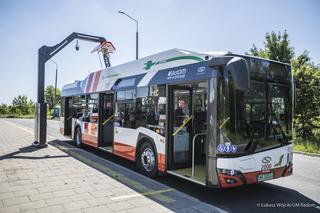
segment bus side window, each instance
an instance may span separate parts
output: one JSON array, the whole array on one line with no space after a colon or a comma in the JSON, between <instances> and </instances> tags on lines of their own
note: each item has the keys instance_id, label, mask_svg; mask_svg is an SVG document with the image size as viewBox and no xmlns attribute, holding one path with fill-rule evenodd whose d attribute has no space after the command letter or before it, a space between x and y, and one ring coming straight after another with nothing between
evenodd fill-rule
<instances>
[{"instance_id":1,"label":"bus side window","mask_svg":"<svg viewBox=\"0 0 320 213\"><path fill-rule=\"evenodd\" d=\"M135 108L134 103L124 103L118 102L120 103L116 103L115 121L115 125L121 127L131 128L135 128L136 127Z\"/></svg>"},{"instance_id":2,"label":"bus side window","mask_svg":"<svg viewBox=\"0 0 320 213\"><path fill-rule=\"evenodd\" d=\"M94 93L96 94L89 94L87 100L88 98L87 106L88 106L85 113L87 116L86 120L87 120L92 123L97 123L98 121L98 101L99 101L98 97L98 93Z\"/></svg>"},{"instance_id":3,"label":"bus side window","mask_svg":"<svg viewBox=\"0 0 320 213\"><path fill-rule=\"evenodd\" d=\"M153 86L146 88L137 88L136 111L136 121L137 127L143 127L155 131L160 134L164 135L164 122L163 117L165 117L165 103L162 102L165 98L165 86Z\"/></svg>"},{"instance_id":4,"label":"bus side window","mask_svg":"<svg viewBox=\"0 0 320 213\"><path fill-rule=\"evenodd\" d=\"M85 105L85 96L73 96L72 99L72 117L75 118L79 119L83 117L83 113L86 106Z\"/></svg>"}]
</instances>

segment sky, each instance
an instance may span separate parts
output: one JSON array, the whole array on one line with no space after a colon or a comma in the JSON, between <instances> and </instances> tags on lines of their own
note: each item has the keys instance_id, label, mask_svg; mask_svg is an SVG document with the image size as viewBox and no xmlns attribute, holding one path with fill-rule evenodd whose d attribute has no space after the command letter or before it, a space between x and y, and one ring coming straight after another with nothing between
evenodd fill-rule
<instances>
[{"instance_id":1,"label":"sky","mask_svg":"<svg viewBox=\"0 0 320 213\"><path fill-rule=\"evenodd\" d=\"M37 65L38 49L43 45L52 46L58 43L73 32L102 36L113 43L116 48L116 52L110 56L112 65L118 65L135 59L135 35L136 27L135 23L127 17L117 12L120 10L126 12L139 21L139 56L142 57L170 49L175 48L197 51L229 51L242 54L250 49L254 43L259 47L263 47L264 36L266 32L287 30L291 44L295 49L296 55L301 54L304 50L308 50L312 59L316 64L320 64L320 12L320 0L242 0L226 0L222 1L208 0L187 1L182 0L51 0L0 0L0 103L11 104L13 97L23 94L35 101L37 96ZM97 43L79 41L80 51L75 51L75 41L69 45L52 58L58 65L58 87L61 88L65 84L83 79L91 72L101 69L97 53L90 53ZM46 85L54 84L56 65L49 60L46 64Z\"/></svg>"}]
</instances>

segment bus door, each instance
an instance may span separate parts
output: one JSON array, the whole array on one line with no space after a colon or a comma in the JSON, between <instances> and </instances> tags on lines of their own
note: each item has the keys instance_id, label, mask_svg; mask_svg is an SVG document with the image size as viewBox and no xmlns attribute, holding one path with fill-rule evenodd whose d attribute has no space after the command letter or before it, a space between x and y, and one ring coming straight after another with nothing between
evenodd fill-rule
<instances>
[{"instance_id":1,"label":"bus door","mask_svg":"<svg viewBox=\"0 0 320 213\"><path fill-rule=\"evenodd\" d=\"M73 115L72 108L72 98L70 97L66 97L65 100L65 111L64 122L65 124L64 135L69 136L71 136L72 128L72 113Z\"/></svg>"},{"instance_id":2,"label":"bus door","mask_svg":"<svg viewBox=\"0 0 320 213\"><path fill-rule=\"evenodd\" d=\"M109 94L101 93L100 96L99 124L99 148L108 151L112 152L113 151L114 131L114 102L113 98L114 96L113 94Z\"/></svg>"},{"instance_id":3,"label":"bus door","mask_svg":"<svg viewBox=\"0 0 320 213\"><path fill-rule=\"evenodd\" d=\"M169 103L169 118L171 126L170 125L168 130L169 144L169 158L168 173L173 174L202 183L205 183L206 173L206 146L205 139L206 141L207 109L207 97L208 81L198 83L179 86L174 86L169 89L170 100Z\"/></svg>"},{"instance_id":4,"label":"bus door","mask_svg":"<svg viewBox=\"0 0 320 213\"><path fill-rule=\"evenodd\" d=\"M172 91L173 97L172 109L173 109L172 116L173 114L171 124L173 124L170 136L172 137L173 157L173 165L172 165L174 169L183 168L189 167L191 165L190 152L190 141L192 137L192 94L192 90L187 87L175 87Z\"/></svg>"}]
</instances>

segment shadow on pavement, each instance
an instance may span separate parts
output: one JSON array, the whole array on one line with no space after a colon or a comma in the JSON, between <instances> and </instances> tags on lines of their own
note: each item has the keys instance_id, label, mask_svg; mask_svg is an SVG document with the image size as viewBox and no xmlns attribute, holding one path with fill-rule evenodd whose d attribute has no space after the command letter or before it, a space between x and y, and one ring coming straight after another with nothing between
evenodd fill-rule
<instances>
[{"instance_id":1,"label":"shadow on pavement","mask_svg":"<svg viewBox=\"0 0 320 213\"><path fill-rule=\"evenodd\" d=\"M34 152L35 152L40 149L35 147L31 145L29 146L28 146L21 148L20 147L18 151L13 152L0 156L0 160L9 159L36 159L34 160L39 159L53 158L70 157L67 155L58 155L52 156L48 155L40 156L29 156L19 155L22 154L26 154Z\"/></svg>"},{"instance_id":2,"label":"shadow on pavement","mask_svg":"<svg viewBox=\"0 0 320 213\"><path fill-rule=\"evenodd\" d=\"M184 183L179 179L175 177L171 177L169 178L163 178L159 181L171 187L174 187L178 190L197 198L202 201L216 206L228 212L320 212L320 204L295 190L277 185L266 183L262 183L229 189L211 189L191 183Z\"/></svg>"},{"instance_id":3,"label":"shadow on pavement","mask_svg":"<svg viewBox=\"0 0 320 213\"><path fill-rule=\"evenodd\" d=\"M151 190L161 190L171 188L183 192L191 197L197 199L183 199L179 198L171 191L162 193L163 196L147 196L151 199L157 202L170 210L175 211L180 208L185 208L193 205L197 205L198 200L217 207L228 212L306 212L319 212L320 208L318 203L295 190L267 183L263 183L236 188L228 189L217 189L207 188L197 184L172 176L168 175L156 178L155 181L159 184L154 184L154 180L146 177L141 179L141 175L136 173L137 171L135 164L129 161L113 155L109 153L102 152L96 149L90 148L78 149L69 141L63 141L55 140L48 143L73 157L111 177L139 193L144 193ZM202 212L213 212L209 208L205 209L193 208ZM95 157L97 155L108 161ZM123 167L117 167L114 163L121 165ZM129 174L127 169L133 170ZM93 153L93 155L88 154L88 152Z\"/></svg>"}]
</instances>

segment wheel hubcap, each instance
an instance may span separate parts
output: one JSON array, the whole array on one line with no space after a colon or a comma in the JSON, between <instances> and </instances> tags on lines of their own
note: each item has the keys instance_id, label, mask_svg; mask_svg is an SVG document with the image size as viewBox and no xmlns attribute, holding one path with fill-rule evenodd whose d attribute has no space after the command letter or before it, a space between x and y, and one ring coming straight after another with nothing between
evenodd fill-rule
<instances>
[{"instance_id":1,"label":"wheel hubcap","mask_svg":"<svg viewBox=\"0 0 320 213\"><path fill-rule=\"evenodd\" d=\"M153 152L152 149L148 148L145 148L141 156L141 162L145 170L149 172L153 170L155 165L155 157Z\"/></svg>"}]
</instances>

